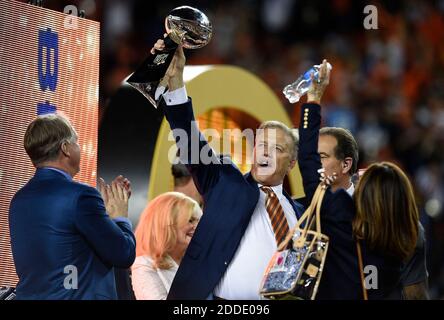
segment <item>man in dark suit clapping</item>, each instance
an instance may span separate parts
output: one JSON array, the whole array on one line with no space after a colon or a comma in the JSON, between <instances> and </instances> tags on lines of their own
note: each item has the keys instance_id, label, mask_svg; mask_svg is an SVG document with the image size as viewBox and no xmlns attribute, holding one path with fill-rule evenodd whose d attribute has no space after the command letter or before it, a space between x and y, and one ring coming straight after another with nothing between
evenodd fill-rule
<instances>
[{"instance_id":1,"label":"man in dark suit clapping","mask_svg":"<svg viewBox=\"0 0 444 320\"><path fill-rule=\"evenodd\" d=\"M17 192L10 204L9 221L13 257L19 280L17 287L17 299L117 299L113 267L129 268L135 259L135 240L128 217L129 181L120 176L113 181L112 186L106 185L102 181L100 185L102 196L96 189L72 180L79 171L80 161L80 148L77 142L77 134L67 119L59 115L53 114L38 117L28 126L24 140L24 146L26 151L37 170L33 178L21 189Z\"/></svg>"}]
</instances>

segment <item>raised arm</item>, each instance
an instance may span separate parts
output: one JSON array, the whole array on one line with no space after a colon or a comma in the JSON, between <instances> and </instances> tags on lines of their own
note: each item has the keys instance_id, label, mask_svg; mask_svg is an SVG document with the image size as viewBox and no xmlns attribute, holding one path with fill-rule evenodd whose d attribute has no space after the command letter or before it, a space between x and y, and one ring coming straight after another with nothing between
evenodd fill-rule
<instances>
[{"instance_id":1,"label":"raised arm","mask_svg":"<svg viewBox=\"0 0 444 320\"><path fill-rule=\"evenodd\" d=\"M320 181L318 171L322 166L318 149L319 132L321 123L321 109L320 105L322 96L329 82L330 72L327 67L327 61L323 60L319 75L319 81L313 80L307 93L307 103L303 104L301 108L299 130L300 139L299 143L298 162L302 177L304 190L306 196L304 199L304 204L307 205L310 203L314 193Z\"/></svg>"},{"instance_id":2,"label":"raised arm","mask_svg":"<svg viewBox=\"0 0 444 320\"><path fill-rule=\"evenodd\" d=\"M191 99L187 97L186 91L183 79L183 72L185 64L185 56L181 47L179 46L168 70L166 76L168 83L169 90L163 97L165 104L165 112L166 118L169 123L176 141L177 146L180 152L180 156L181 162L185 164L193 177L196 186L200 194L205 195L212 186L218 181L220 169L220 160L217 156L201 133L199 132L193 112ZM153 48L161 50L163 47L163 41L159 39Z\"/></svg>"}]
</instances>

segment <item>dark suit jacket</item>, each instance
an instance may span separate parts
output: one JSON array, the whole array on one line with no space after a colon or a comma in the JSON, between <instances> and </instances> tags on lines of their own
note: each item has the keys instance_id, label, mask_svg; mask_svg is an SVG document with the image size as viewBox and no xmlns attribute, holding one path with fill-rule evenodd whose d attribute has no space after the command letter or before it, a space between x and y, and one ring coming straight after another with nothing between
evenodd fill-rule
<instances>
[{"instance_id":1,"label":"dark suit jacket","mask_svg":"<svg viewBox=\"0 0 444 320\"><path fill-rule=\"evenodd\" d=\"M17 286L17 299L117 299L114 277L113 266L127 268L131 266L135 257L135 239L129 223L112 221L107 214L101 195L96 189L69 179L62 174L53 170L45 168L37 170L35 175L13 198L10 206L9 217L12 251L19 282ZM78 289L66 289L64 284L74 284L73 279L75 272L72 266L76 267Z\"/></svg>"},{"instance_id":2,"label":"dark suit jacket","mask_svg":"<svg viewBox=\"0 0 444 320\"><path fill-rule=\"evenodd\" d=\"M356 244L352 232L352 221L355 214L355 206L352 198L343 188L333 193L328 189L323 200L321 214L321 227L323 233L329 236L330 242L325 266L316 299L362 299L363 297L359 271ZM298 161L303 180L304 190L306 195L305 202L310 201L319 183L319 175L317 170L322 167L318 151L318 141L321 118L320 106L316 104L304 104L302 108L299 131L300 136ZM385 299L391 296L401 297L400 277L402 264L398 259L386 256L382 253L369 249L362 240L361 243L364 266L369 265L376 266L378 273L378 289L368 290L369 299ZM303 119L306 114L308 119Z\"/></svg>"},{"instance_id":3,"label":"dark suit jacket","mask_svg":"<svg viewBox=\"0 0 444 320\"><path fill-rule=\"evenodd\" d=\"M204 199L204 212L188 248L182 260L168 295L168 299L206 299L210 294L223 276L235 253L256 206L259 196L258 186L250 174L244 176L233 163L221 164L221 159L215 155L195 126L191 100L181 105L165 107L166 116L176 138L177 144L181 151L181 161L187 165L197 187ZM191 155L192 149L201 151L209 156L213 163L204 164L196 158L192 160ZM284 193L292 205L298 217L302 214L302 206L294 202L288 194Z\"/></svg>"}]
</instances>

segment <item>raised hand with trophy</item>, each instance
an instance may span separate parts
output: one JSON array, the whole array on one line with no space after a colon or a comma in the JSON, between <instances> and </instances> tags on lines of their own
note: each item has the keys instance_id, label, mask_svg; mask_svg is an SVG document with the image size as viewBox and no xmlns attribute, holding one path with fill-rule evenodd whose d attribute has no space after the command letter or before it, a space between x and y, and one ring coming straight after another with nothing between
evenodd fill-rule
<instances>
[{"instance_id":1,"label":"raised hand with trophy","mask_svg":"<svg viewBox=\"0 0 444 320\"><path fill-rule=\"evenodd\" d=\"M212 26L206 15L198 9L187 6L182 6L173 9L165 19L165 27L167 35L164 40L164 46L162 50L156 50L150 54L132 75L128 78L127 82L139 91L150 101L153 106L157 108L161 95L167 88L167 83L163 79L174 56L176 50L179 45L187 49L195 49L200 48L208 44L211 39L212 33Z\"/></svg>"}]
</instances>

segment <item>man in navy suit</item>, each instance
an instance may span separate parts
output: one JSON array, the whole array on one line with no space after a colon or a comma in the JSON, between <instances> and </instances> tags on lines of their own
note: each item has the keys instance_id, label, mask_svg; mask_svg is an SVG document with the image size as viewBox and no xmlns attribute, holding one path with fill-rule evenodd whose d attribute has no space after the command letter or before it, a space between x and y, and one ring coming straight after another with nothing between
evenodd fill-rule
<instances>
[{"instance_id":1,"label":"man in navy suit","mask_svg":"<svg viewBox=\"0 0 444 320\"><path fill-rule=\"evenodd\" d=\"M105 185L102 180L100 187L103 197L96 189L71 180L79 172L80 160L80 148L77 142L77 135L69 121L59 115L52 114L38 117L28 126L24 140L24 147L36 169L35 176L21 189L17 192L10 204L9 221L13 258L19 279L17 287L17 299L117 299L113 267L129 268L135 259L135 240L128 217L129 181L120 176L113 181L112 186Z\"/></svg>"},{"instance_id":2,"label":"man in navy suit","mask_svg":"<svg viewBox=\"0 0 444 320\"><path fill-rule=\"evenodd\" d=\"M167 73L169 90L164 96L166 117L173 131L180 151L181 162L186 164L204 201L204 213L180 265L168 295L168 299L205 299L213 297L224 299L260 299L259 291L263 274L271 257L276 250L282 231L292 227L302 212L302 207L291 199L282 187L285 176L296 164L296 139L291 130L283 124L275 121L264 123L256 137L254 159L251 172L244 176L230 160L216 155L198 130L194 118L191 101L187 96L182 76L185 63L183 51L179 48ZM163 41L159 40L154 47L160 51L163 47ZM207 162L200 158L201 153L206 153ZM199 146L197 150L193 149L194 144ZM266 204L273 204L273 208Z\"/></svg>"},{"instance_id":3,"label":"man in navy suit","mask_svg":"<svg viewBox=\"0 0 444 320\"><path fill-rule=\"evenodd\" d=\"M322 165L325 177L332 176L338 177L333 182L330 189L326 193L323 201L321 214L322 224L322 232L330 237L329 250L318 292L317 299L362 299L362 288L360 283L355 242L352 233L352 221L355 214L355 207L352 198L354 189L351 180L351 174L357 171L358 151L357 144L350 132L341 128L320 128L321 120L321 99L326 88L329 83L330 73L327 69L327 62L325 59L320 67L319 82L313 81L307 93L307 103L302 105L300 116L300 127L299 162L304 184L304 190L307 197L304 201L310 201L319 182L318 170ZM419 233L418 242L413 255L403 264L401 270L397 264L391 265L393 259L380 258L380 254L368 250L364 260L364 265L373 265L378 267L379 281L378 288L367 291L370 299L428 299L427 288L427 273L425 255L425 242L423 226L419 223ZM395 281L399 281L394 291L390 286Z\"/></svg>"}]
</instances>

